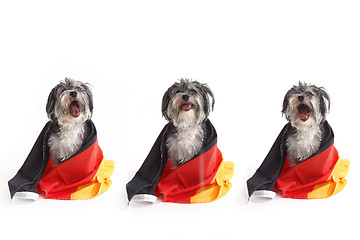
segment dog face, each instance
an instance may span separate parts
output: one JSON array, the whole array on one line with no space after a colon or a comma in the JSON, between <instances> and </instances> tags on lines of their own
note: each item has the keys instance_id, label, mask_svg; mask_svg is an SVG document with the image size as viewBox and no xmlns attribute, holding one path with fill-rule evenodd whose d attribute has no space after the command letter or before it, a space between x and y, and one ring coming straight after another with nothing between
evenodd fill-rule
<instances>
[{"instance_id":1,"label":"dog face","mask_svg":"<svg viewBox=\"0 0 360 240\"><path fill-rule=\"evenodd\" d=\"M214 105L214 96L211 90L206 84L202 84L196 81L192 81L187 79L180 79L180 81L172 85L165 93L163 97L162 104L162 113L165 119L173 123L175 127L186 128L202 122L206 120L210 113L213 109Z\"/></svg>"},{"instance_id":2,"label":"dog face","mask_svg":"<svg viewBox=\"0 0 360 240\"><path fill-rule=\"evenodd\" d=\"M49 118L52 122L57 123L61 126L70 126L75 124L82 123L91 118L93 110L93 102L92 93L88 85L81 82L71 79L67 78L61 82L53 88L49 95L46 107L46 111Z\"/></svg>"},{"instance_id":3,"label":"dog face","mask_svg":"<svg viewBox=\"0 0 360 240\"><path fill-rule=\"evenodd\" d=\"M304 83L299 82L298 85L292 87L286 94L283 102L283 106L282 113L285 114L286 119L291 123L293 127L300 129L303 128L307 128L316 125L318 125L324 121L325 121L327 112L330 110L330 99L327 93L324 88L318 87Z\"/></svg>"}]
</instances>

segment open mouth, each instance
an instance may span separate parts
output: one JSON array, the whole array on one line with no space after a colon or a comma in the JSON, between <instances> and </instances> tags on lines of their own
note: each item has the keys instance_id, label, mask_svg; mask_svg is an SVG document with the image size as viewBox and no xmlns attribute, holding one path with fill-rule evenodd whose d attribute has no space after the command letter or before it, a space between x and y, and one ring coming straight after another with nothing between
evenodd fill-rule
<instances>
[{"instance_id":1,"label":"open mouth","mask_svg":"<svg viewBox=\"0 0 360 240\"><path fill-rule=\"evenodd\" d=\"M181 107L182 110L187 111L191 110L193 106L192 104L183 104Z\"/></svg>"},{"instance_id":2,"label":"open mouth","mask_svg":"<svg viewBox=\"0 0 360 240\"><path fill-rule=\"evenodd\" d=\"M310 110L309 106L308 106L304 104L300 104L298 108L299 116L300 119L304 122L308 120L309 118Z\"/></svg>"},{"instance_id":3,"label":"open mouth","mask_svg":"<svg viewBox=\"0 0 360 240\"><path fill-rule=\"evenodd\" d=\"M79 106L77 101L75 100L76 101L72 101L70 105L69 110L70 114L74 117L78 117L80 115L80 111Z\"/></svg>"}]
</instances>

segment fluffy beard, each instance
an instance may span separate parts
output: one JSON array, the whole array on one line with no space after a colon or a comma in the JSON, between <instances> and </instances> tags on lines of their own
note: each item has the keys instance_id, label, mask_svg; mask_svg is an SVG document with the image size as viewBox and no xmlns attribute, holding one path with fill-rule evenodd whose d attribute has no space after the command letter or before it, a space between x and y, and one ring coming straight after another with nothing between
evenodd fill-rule
<instances>
[{"instance_id":1,"label":"fluffy beard","mask_svg":"<svg viewBox=\"0 0 360 240\"><path fill-rule=\"evenodd\" d=\"M80 149L83 143L84 136L84 132L85 128L83 123L70 126L60 128L56 131L50 134L48 142L49 150L51 158L54 160L54 165L57 165L62 162L68 159Z\"/></svg>"},{"instance_id":2,"label":"fluffy beard","mask_svg":"<svg viewBox=\"0 0 360 240\"><path fill-rule=\"evenodd\" d=\"M322 137L322 133L321 126L317 125L307 128L297 129L293 129L286 139L287 155L290 162L291 166L293 166L307 159L315 153L319 149Z\"/></svg>"},{"instance_id":3,"label":"fluffy beard","mask_svg":"<svg viewBox=\"0 0 360 240\"><path fill-rule=\"evenodd\" d=\"M201 123L187 128L180 128L176 129L173 133L169 135L166 141L166 145L168 152L168 157L171 164L171 168L174 169L179 166L185 163L191 159L197 154L201 151L205 134Z\"/></svg>"}]
</instances>

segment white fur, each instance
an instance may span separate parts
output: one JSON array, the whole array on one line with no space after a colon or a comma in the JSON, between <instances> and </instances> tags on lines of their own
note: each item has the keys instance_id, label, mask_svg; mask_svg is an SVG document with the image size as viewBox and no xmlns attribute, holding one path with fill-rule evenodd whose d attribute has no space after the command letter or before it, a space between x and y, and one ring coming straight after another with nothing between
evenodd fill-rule
<instances>
[{"instance_id":1,"label":"white fur","mask_svg":"<svg viewBox=\"0 0 360 240\"><path fill-rule=\"evenodd\" d=\"M84 136L84 126L81 122L80 124L70 125L72 126L61 127L59 132L51 134L49 138L48 143L50 150L50 155L53 160L61 162L67 159L77 152L81 147L83 142Z\"/></svg>"},{"instance_id":2,"label":"white fur","mask_svg":"<svg viewBox=\"0 0 360 240\"><path fill-rule=\"evenodd\" d=\"M195 113L193 109L192 109L188 111L181 111L176 115L178 116L173 118L173 123L175 127L180 128L188 128L186 127L191 126L195 124L196 124L196 122Z\"/></svg>"},{"instance_id":3,"label":"white fur","mask_svg":"<svg viewBox=\"0 0 360 240\"><path fill-rule=\"evenodd\" d=\"M322 133L319 124L311 127L305 128L298 128L294 134L289 135L286 140L287 154L292 166L300 162L308 158L319 149L320 143L321 143Z\"/></svg>"},{"instance_id":4,"label":"white fur","mask_svg":"<svg viewBox=\"0 0 360 240\"><path fill-rule=\"evenodd\" d=\"M194 156L200 152L203 144L204 134L203 128L202 128L201 124L197 124L189 127L178 128L176 133L168 137L166 144L168 151L168 155L172 165L172 168L175 168L180 165L185 163L190 160Z\"/></svg>"}]
</instances>

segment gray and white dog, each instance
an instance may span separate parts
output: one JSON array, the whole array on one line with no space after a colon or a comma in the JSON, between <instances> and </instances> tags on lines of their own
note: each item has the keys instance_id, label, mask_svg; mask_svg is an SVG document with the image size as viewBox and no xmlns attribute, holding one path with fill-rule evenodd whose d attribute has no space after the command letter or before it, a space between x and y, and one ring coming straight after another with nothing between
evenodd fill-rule
<instances>
[{"instance_id":1,"label":"gray and white dog","mask_svg":"<svg viewBox=\"0 0 360 240\"><path fill-rule=\"evenodd\" d=\"M173 84L165 93L162 100L162 114L171 124L166 142L166 146L169 160L173 169L187 162L200 152L203 145L203 141L205 136L204 128L204 124L213 108L215 102L213 93L207 85L187 79L180 79L180 81Z\"/></svg>"},{"instance_id":2,"label":"gray and white dog","mask_svg":"<svg viewBox=\"0 0 360 240\"><path fill-rule=\"evenodd\" d=\"M292 166L297 164L308 158L318 150L320 146L323 134L323 124L326 119L326 115L330 109L330 97L324 88L300 82L294 86L286 93L283 103L282 113L291 124L292 127L287 136L286 142L287 154Z\"/></svg>"},{"instance_id":3,"label":"gray and white dog","mask_svg":"<svg viewBox=\"0 0 360 240\"><path fill-rule=\"evenodd\" d=\"M47 114L50 120L55 126L49 135L48 144L51 158L54 160L54 166L68 159L80 149L83 143L85 127L84 123L92 117L93 107L93 99L91 90L88 85L76 80L65 78L65 80L56 85L52 90L49 95L46 107Z\"/></svg>"}]
</instances>

